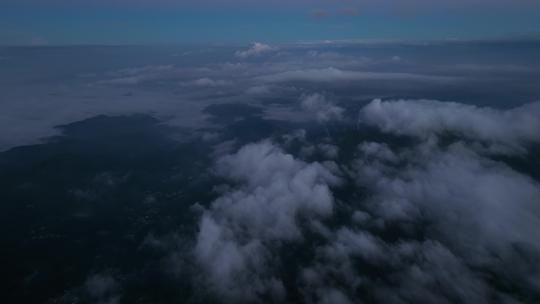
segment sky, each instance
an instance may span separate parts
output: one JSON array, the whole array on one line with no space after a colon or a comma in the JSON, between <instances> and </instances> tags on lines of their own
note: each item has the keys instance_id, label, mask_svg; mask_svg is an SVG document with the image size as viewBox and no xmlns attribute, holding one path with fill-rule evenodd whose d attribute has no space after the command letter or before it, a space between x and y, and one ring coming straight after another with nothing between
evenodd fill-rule
<instances>
[{"instance_id":1,"label":"sky","mask_svg":"<svg viewBox=\"0 0 540 304\"><path fill-rule=\"evenodd\" d=\"M208 0L192 1L157 0L74 1L60 0L43 1L31 0L1 0L0 5L0 45L6 45L137 44L157 44L246 43L257 41L272 43L293 43L301 41L339 40L346 39L406 39L411 40L496 38L520 35L537 35L540 31L540 2L530 0L509 0L437 1L415 0L406 1L390 0L375 1L371 0L308 0L286 1Z\"/></svg>"}]
</instances>

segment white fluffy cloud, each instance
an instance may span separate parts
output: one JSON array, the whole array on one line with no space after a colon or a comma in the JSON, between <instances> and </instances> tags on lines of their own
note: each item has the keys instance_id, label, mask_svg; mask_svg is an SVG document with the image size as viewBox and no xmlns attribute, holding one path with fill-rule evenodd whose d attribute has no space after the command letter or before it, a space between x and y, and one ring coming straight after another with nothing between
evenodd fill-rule
<instances>
[{"instance_id":1,"label":"white fluffy cloud","mask_svg":"<svg viewBox=\"0 0 540 304\"><path fill-rule=\"evenodd\" d=\"M396 220L415 221L426 215L434 224L434 228L456 247L462 247L463 251L472 253L475 248L479 250L500 250L514 243L527 243L540 250L540 242L536 235L536 227L540 227L540 206L538 202L540 195L540 185L526 176L511 169L503 164L482 157L462 143L457 143L445 148L439 148L433 143L424 143L413 149L402 152L399 156L401 162L408 164L405 169L384 163L391 154L381 153L379 161L371 159L362 159L357 165L361 185L368 185L374 192L372 201L377 217L391 221Z\"/></svg>"},{"instance_id":2,"label":"white fluffy cloud","mask_svg":"<svg viewBox=\"0 0 540 304\"><path fill-rule=\"evenodd\" d=\"M520 107L508 110L501 110L490 108L482 108L475 106L449 102L444 102L429 100L407 100L387 101L375 100L363 108L360 114L360 121L375 126L386 132L391 132L396 134L416 136L426 138L435 135L440 135L446 132L451 132L467 138L517 148L529 142L540 142L540 102L527 104Z\"/></svg>"},{"instance_id":3,"label":"white fluffy cloud","mask_svg":"<svg viewBox=\"0 0 540 304\"><path fill-rule=\"evenodd\" d=\"M494 288L485 277L486 271L502 282L511 282L527 289L539 292L540 268L530 265L538 262L540 246L536 231L540 225L540 186L537 182L505 165L482 156L462 142L443 148L439 147L436 141L426 140L412 147L394 151L386 144L365 142L359 146L359 157L354 168L357 186L368 191L366 198L347 207L353 209L350 222L343 221L340 228L330 229L325 233L326 243L315 249L316 261L301 271L301 286L308 302L322 303L332 295L338 295L341 302L354 302L359 299L358 290L368 291L367 298L379 303L483 303L515 301L514 297Z\"/></svg>"},{"instance_id":4,"label":"white fluffy cloud","mask_svg":"<svg viewBox=\"0 0 540 304\"><path fill-rule=\"evenodd\" d=\"M454 143L442 145L438 138L443 129L435 121L450 129L455 126L450 118L456 108L464 120L508 122L507 115L518 115L531 106L505 111L454 104L443 105L438 102L430 102L440 117L424 124L419 133L415 127L385 128L386 116L369 115L370 123L385 132L418 136L420 140L404 146L381 142L363 142L358 146L356 159L346 168L341 164L324 165L300 161L269 142L248 145L236 153L220 158L217 164L217 173L235 182L237 186L226 191L205 211L201 221L195 253L208 281L217 293L232 301L254 301L271 298L277 301L288 300L285 282L295 282L305 303L354 303L364 300L383 303L482 303L519 301L519 296L509 294L490 283L494 279L507 284L516 284L528 292L539 292L540 268L534 265L540 258L540 242L536 234L540 223L540 185L535 180L499 161L492 160L474 146L478 140L497 140L509 145L511 136L488 130L468 121L466 140L458 137ZM331 168L341 167L350 176L360 196L350 196L344 202L330 191L339 181ZM292 244L302 247L302 254L295 261L298 268L291 279L282 277L281 250ZM399 125L400 119L408 109L395 107L392 122ZM362 109L362 115L368 115L377 101ZM327 144L326 150L346 148ZM305 131L293 138L305 139ZM535 137L523 136L525 141ZM310 145L304 140L299 140L304 145Z\"/></svg>"},{"instance_id":5,"label":"white fluffy cloud","mask_svg":"<svg viewBox=\"0 0 540 304\"><path fill-rule=\"evenodd\" d=\"M326 99L323 95L315 93L316 94L306 95L301 98L301 106L304 110L314 114L319 122L327 122L333 120L342 120L343 116L344 109L340 107L335 105Z\"/></svg>"},{"instance_id":6,"label":"white fluffy cloud","mask_svg":"<svg viewBox=\"0 0 540 304\"><path fill-rule=\"evenodd\" d=\"M459 104L430 101L388 102L374 101L362 110L361 118L385 132L418 136L421 140L413 145L396 149L382 143L364 142L359 147L359 156L354 167L357 185L370 193L361 205L363 209L352 214L353 226L340 229L331 237L319 256L320 261L310 268L311 278L319 278L321 288L336 288L325 279L337 273L346 284L341 290L349 294L360 286L372 288L377 301L396 303L411 301L443 302L482 303L511 301L511 296L493 287L483 276L484 271L491 272L498 280L512 282L522 287L539 293L540 268L530 266L531 260L538 262L540 243L536 232L540 224L540 184L528 176L514 170L504 163L490 159L475 147L477 140L497 141L511 145L538 139L531 131L537 122L534 113L536 104L505 111ZM374 267L384 267L386 273L390 273L396 285L377 282L363 272L349 269L359 259ZM437 135L446 131L458 132L461 137L449 145L441 145ZM403 234L397 241L390 242L380 237L392 226ZM417 240L419 232L421 241Z\"/></svg>"},{"instance_id":7,"label":"white fluffy cloud","mask_svg":"<svg viewBox=\"0 0 540 304\"><path fill-rule=\"evenodd\" d=\"M332 216L334 199L329 186L339 184L339 178L319 163L308 164L295 158L267 141L257 144L247 145L234 154L222 157L217 163L217 173L240 184L238 189L228 191L212 203L211 208L204 212L200 225L195 252L197 260L205 271L206 278L216 292L231 300L240 300L253 301L263 294L282 301L285 293L282 282L272 266L280 260L270 253L286 241L302 241L303 233L299 223L301 219L313 221Z\"/></svg>"},{"instance_id":8,"label":"white fluffy cloud","mask_svg":"<svg viewBox=\"0 0 540 304\"><path fill-rule=\"evenodd\" d=\"M477 247L487 247L500 249L513 243L526 243L540 249L540 243L534 232L536 227L540 227L540 185L529 177L515 171L503 163L492 160L483 155L484 150L476 150L476 141L486 141L515 147L540 140L540 103L528 104L511 110L499 110L468 105L435 101L396 101L386 102L375 100L363 108L360 116L362 121L378 127L385 132L418 136L422 141L414 147L395 152L386 145L377 143L365 143L359 146L362 156L357 166L361 183L370 185L376 194L373 199L379 216L386 218L412 220L422 216L427 216L436 222L447 240L453 240L455 247L463 246L465 252ZM448 146L440 146L438 136L447 132L454 132L468 141L459 140ZM406 168L397 168L396 163L408 164Z\"/></svg>"},{"instance_id":9,"label":"white fluffy cloud","mask_svg":"<svg viewBox=\"0 0 540 304\"><path fill-rule=\"evenodd\" d=\"M262 54L271 51L275 50L275 48L269 45L257 42L254 42L250 48L244 51L238 51L235 53L236 57L244 59L250 57Z\"/></svg>"}]
</instances>

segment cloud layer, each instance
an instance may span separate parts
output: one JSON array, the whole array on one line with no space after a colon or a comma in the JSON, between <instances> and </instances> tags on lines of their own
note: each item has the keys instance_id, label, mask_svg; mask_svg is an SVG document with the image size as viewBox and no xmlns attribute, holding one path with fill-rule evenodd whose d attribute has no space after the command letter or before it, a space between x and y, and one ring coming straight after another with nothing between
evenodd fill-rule
<instances>
[{"instance_id":1,"label":"cloud layer","mask_svg":"<svg viewBox=\"0 0 540 304\"><path fill-rule=\"evenodd\" d=\"M317 121L322 122L326 122L334 120L342 120L343 118L344 109L340 107L335 105L328 101L326 99L323 95L319 94L312 94L301 97L301 105L302 109L306 111L315 115Z\"/></svg>"},{"instance_id":2,"label":"cloud layer","mask_svg":"<svg viewBox=\"0 0 540 304\"><path fill-rule=\"evenodd\" d=\"M268 141L247 145L234 154L221 157L217 162L217 173L232 183L205 212L200 223L195 255L215 293L230 301L287 301L296 293L305 303L355 303L366 301L381 303L511 303L538 297L540 293L540 242L536 233L540 224L540 184L534 179L491 157L492 151L477 149L478 144L487 141L512 146L538 140L535 132L537 103L508 110L475 107L462 104L420 100L383 102L375 99L360 111L362 121L396 136L416 136L419 140L407 145L363 140L356 148L355 158L349 163L339 161L338 147L330 144L318 145L338 163L305 163ZM287 247L300 248L293 259L295 267L285 275L283 265L291 262L284 253ZM286 137L288 146L296 139L304 145L309 144L304 130ZM521 289L517 295L495 284L492 280ZM322 95L305 96L316 104L325 104ZM449 143L444 142L445 132L457 132L458 136ZM355 189L344 196L335 194L348 184Z\"/></svg>"},{"instance_id":3,"label":"cloud layer","mask_svg":"<svg viewBox=\"0 0 540 304\"><path fill-rule=\"evenodd\" d=\"M249 49L242 51L238 51L234 54L239 58L243 58L244 59L250 57L255 56L275 50L276 49L266 44L256 42L252 44L252 45Z\"/></svg>"},{"instance_id":4,"label":"cloud layer","mask_svg":"<svg viewBox=\"0 0 540 304\"><path fill-rule=\"evenodd\" d=\"M319 163L306 163L296 159L269 142L263 142L245 146L235 154L218 159L217 169L219 174L239 183L240 188L228 190L205 211L201 221L195 249L196 258L206 272L206 276L214 290L232 300L254 301L265 295L279 301L285 299L284 285L273 267L280 259L272 254L278 247L285 246L286 242L302 240L304 236L299 221L303 219L312 222L332 216L334 200L329 186L339 184L339 178Z\"/></svg>"},{"instance_id":5,"label":"cloud layer","mask_svg":"<svg viewBox=\"0 0 540 304\"><path fill-rule=\"evenodd\" d=\"M145 256L145 249L165 256L166 274L180 277L180 283L195 300L208 297L222 302L379 303L533 303L540 299L540 243L536 233L540 227L540 193L538 161L540 107L538 101L538 90L535 58L503 52L504 48L474 44L406 44L332 42L274 47L258 43L246 48L225 46L183 48L61 48L2 50L6 69L0 69L2 100L0 149L34 142L53 133L53 126L100 115L150 114L169 126L166 144L152 144L152 159L171 153L145 168L156 180L157 193L141 190L144 227L162 227L163 204L183 206L193 204L192 212L177 212L179 231L173 216L166 215L170 236L146 236L136 254L153 275L155 258ZM130 281L139 275L98 269L82 278L80 292L95 301L110 302L130 299ZM82 202L101 199L83 186L68 193ZM109 180L114 174L97 174L107 190L119 186ZM133 136L134 146L147 144L144 137ZM22 175L21 191L31 186ZM460 50L482 50L459 56ZM80 64L89 58L99 58L95 62ZM48 56L66 61L42 60ZM462 101L447 102L423 98ZM29 148L38 150L49 145Z\"/></svg>"},{"instance_id":6,"label":"cloud layer","mask_svg":"<svg viewBox=\"0 0 540 304\"><path fill-rule=\"evenodd\" d=\"M532 103L516 108L508 110L499 110L491 108L484 108L456 103L427 100L408 100L388 101L374 100L363 109L360 114L360 120L368 124L374 125L386 132L390 132L401 135L408 135L426 138L435 135L441 135L445 133L457 133L458 136L513 147L519 147L524 144L540 141L540 102Z\"/></svg>"}]
</instances>

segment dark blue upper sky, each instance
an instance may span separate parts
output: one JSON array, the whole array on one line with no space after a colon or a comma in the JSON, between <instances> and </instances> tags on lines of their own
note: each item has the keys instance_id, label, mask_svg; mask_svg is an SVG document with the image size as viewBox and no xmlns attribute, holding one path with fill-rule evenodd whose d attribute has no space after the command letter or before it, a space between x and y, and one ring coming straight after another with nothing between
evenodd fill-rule
<instances>
[{"instance_id":1,"label":"dark blue upper sky","mask_svg":"<svg viewBox=\"0 0 540 304\"><path fill-rule=\"evenodd\" d=\"M396 0L289 0L260 1L236 0L161 0L153 1L147 0L75 1L59 0L42 1L34 0L3 0L0 4L0 44L6 45L71 44L172 44L195 43L244 43L254 41L277 42L348 39L472 39L534 34L540 32L540 2L531 0L441 0L437 1L417 0L402 1Z\"/></svg>"}]
</instances>

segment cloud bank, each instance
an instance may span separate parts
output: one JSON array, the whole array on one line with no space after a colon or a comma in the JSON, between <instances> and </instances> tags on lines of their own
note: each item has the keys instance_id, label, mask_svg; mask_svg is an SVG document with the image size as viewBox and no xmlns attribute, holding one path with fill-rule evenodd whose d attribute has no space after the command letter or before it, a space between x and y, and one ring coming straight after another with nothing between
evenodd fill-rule
<instances>
[{"instance_id":1,"label":"cloud bank","mask_svg":"<svg viewBox=\"0 0 540 304\"><path fill-rule=\"evenodd\" d=\"M354 160L340 163L339 151L348 147L329 144L318 144L320 150L336 163L305 163L268 141L247 145L236 153L218 158L216 172L231 183L205 212L201 219L194 253L206 280L216 294L231 302L290 301L293 294L305 303L357 303L361 302L390 303L508 303L527 302L540 296L540 241L536 235L540 223L540 184L536 180L500 161L492 159L487 151L477 149L477 143L487 141L516 146L539 138L533 131L537 123L536 103L509 110L476 107L462 104L420 100L383 102L377 99L361 109L360 116L363 122L392 135L417 137L417 141L404 145L387 142L362 141L356 148ZM305 148L311 146L303 130L285 137L287 146L296 138ZM303 98L310 104L326 104L323 96L315 94ZM456 132L459 136L447 145L443 139L447 131ZM299 248L292 256L294 268L284 271L291 265L286 248ZM347 195L340 194L340 187L354 187Z\"/></svg>"},{"instance_id":2,"label":"cloud bank","mask_svg":"<svg viewBox=\"0 0 540 304\"><path fill-rule=\"evenodd\" d=\"M349 71L332 67L329 68L288 71L271 75L262 76L258 79L268 82L285 82L294 81L317 82L323 83L365 81L373 80L388 81L396 80L418 82L443 83L450 83L459 80L458 78L447 76L437 76L408 73L388 72Z\"/></svg>"},{"instance_id":3,"label":"cloud bank","mask_svg":"<svg viewBox=\"0 0 540 304\"><path fill-rule=\"evenodd\" d=\"M238 51L235 53L236 57L243 59L250 57L255 56L275 50L275 48L263 43L256 42L255 41L250 48L244 51Z\"/></svg>"},{"instance_id":4,"label":"cloud bank","mask_svg":"<svg viewBox=\"0 0 540 304\"><path fill-rule=\"evenodd\" d=\"M377 99L368 104L360 113L360 121L376 126L386 132L390 132L401 135L408 135L424 138L445 133L456 133L460 136L477 140L514 147L519 147L527 143L540 141L540 102L527 104L520 107L508 110L501 110L490 108L483 108L472 105L466 105L457 103L428 100L414 100L382 101Z\"/></svg>"},{"instance_id":5,"label":"cloud bank","mask_svg":"<svg viewBox=\"0 0 540 304\"><path fill-rule=\"evenodd\" d=\"M303 240L304 234L303 229L299 223L302 219L312 222L332 216L334 200L329 186L339 184L339 178L319 163L306 163L296 159L268 141L255 144L247 145L234 154L223 157L218 160L217 167L219 174L240 184L240 188L227 191L205 211L201 221L195 249L195 255L213 289L230 300L254 301L265 295L279 301L285 299L284 285L272 265L280 262L278 257L271 254L278 248L285 246L287 242Z\"/></svg>"},{"instance_id":6,"label":"cloud bank","mask_svg":"<svg viewBox=\"0 0 540 304\"><path fill-rule=\"evenodd\" d=\"M301 105L302 109L308 112L314 114L318 122L327 122L333 120L339 120L343 119L344 109L329 102L323 95L315 93L316 94L306 95L301 98Z\"/></svg>"}]
</instances>

